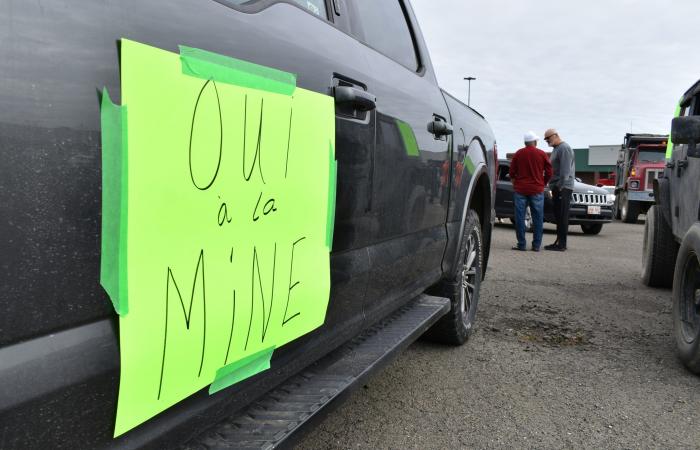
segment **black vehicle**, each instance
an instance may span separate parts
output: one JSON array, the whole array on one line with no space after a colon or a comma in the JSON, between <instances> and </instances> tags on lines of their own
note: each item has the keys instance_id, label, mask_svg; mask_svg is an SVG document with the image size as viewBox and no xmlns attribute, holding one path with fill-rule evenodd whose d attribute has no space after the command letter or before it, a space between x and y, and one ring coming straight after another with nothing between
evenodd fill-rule
<instances>
[{"instance_id":1,"label":"black vehicle","mask_svg":"<svg viewBox=\"0 0 700 450\"><path fill-rule=\"evenodd\" d=\"M0 7L3 36L0 51L0 291L0 448L173 448L187 442L204 447L230 445L262 447L279 444L315 420L326 405L332 404L423 333L440 342L460 344L466 341L474 324L480 286L488 261L495 198L496 148L493 132L483 117L438 87L428 51L408 0L373 2L365 0L220 0L149 2L138 0L61 2L3 2ZM335 97L335 151L338 167L335 225L330 259L331 291L324 325L309 334L275 350L270 369L211 396L205 388L114 440L113 436L120 368L117 317L100 283L101 185L100 111L95 90L106 86L117 104L120 96L119 47L114 43L123 37L175 53L181 44L296 74L298 87Z\"/></svg>"},{"instance_id":2,"label":"black vehicle","mask_svg":"<svg viewBox=\"0 0 700 450\"><path fill-rule=\"evenodd\" d=\"M672 123L671 139L666 156L666 166L663 173L654 183L656 205L651 207L647 216L642 258L642 282L648 286L673 288L673 315L674 333L680 359L693 373L700 373L700 254L700 80L690 88L680 99L676 116Z\"/></svg>"},{"instance_id":3,"label":"black vehicle","mask_svg":"<svg viewBox=\"0 0 700 450\"><path fill-rule=\"evenodd\" d=\"M594 235L600 233L604 224L613 221L613 201L605 190L576 180L574 191L572 195L569 219L569 225L580 225L583 233ZM495 211L498 219L507 218L514 221L513 186L509 176L510 160L499 160L499 168ZM547 186L545 190L544 213L544 222L556 223L553 211L553 204L550 190ZM529 207L526 211L526 228L531 230L532 224Z\"/></svg>"}]
</instances>

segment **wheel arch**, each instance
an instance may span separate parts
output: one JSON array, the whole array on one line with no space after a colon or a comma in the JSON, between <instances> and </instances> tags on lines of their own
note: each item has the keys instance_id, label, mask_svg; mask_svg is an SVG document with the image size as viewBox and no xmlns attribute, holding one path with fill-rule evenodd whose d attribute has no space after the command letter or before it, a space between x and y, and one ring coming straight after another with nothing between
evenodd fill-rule
<instances>
[{"instance_id":1,"label":"wheel arch","mask_svg":"<svg viewBox=\"0 0 700 450\"><path fill-rule=\"evenodd\" d=\"M490 246L492 226L492 193L488 167L485 162L480 162L475 169L474 175L471 178L467 193L467 200L461 214L461 221L458 234L457 245L456 249L461 249L467 213L470 209L474 209L479 218L482 232L483 246L482 252L483 256L483 262L482 279L485 274L488 261ZM458 250L450 263L449 274L453 273L458 264L459 250Z\"/></svg>"}]
</instances>

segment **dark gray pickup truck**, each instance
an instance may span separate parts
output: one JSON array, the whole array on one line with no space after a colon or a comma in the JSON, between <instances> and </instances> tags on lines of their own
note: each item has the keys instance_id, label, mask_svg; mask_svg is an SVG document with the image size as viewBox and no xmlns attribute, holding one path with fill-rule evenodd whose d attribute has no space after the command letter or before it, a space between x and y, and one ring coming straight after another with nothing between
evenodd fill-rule
<instances>
[{"instance_id":1,"label":"dark gray pickup truck","mask_svg":"<svg viewBox=\"0 0 700 450\"><path fill-rule=\"evenodd\" d=\"M268 448L291 442L376 369L420 336L451 344L464 344L474 324L481 281L486 271L493 221L497 156L493 132L482 116L438 87L428 51L408 0L291 0L51 1L0 2L0 309L0 448L173 448L183 445L195 448ZM218 392L202 388L121 434L114 432L122 379L124 319L140 312L130 299L128 316L118 316L100 280L105 246L113 244L103 219L111 210L102 191L107 177L103 87L116 105L124 102L129 120L139 120L136 96L122 97L131 77L119 78L124 39L183 57L181 45L205 51L217 61L238 61L236 68L261 67L296 76L296 89L329 99L337 174L333 236L329 245L329 300L322 326L273 350L268 368L260 367ZM177 288L188 328L200 310L192 308L198 280L196 271L189 314L182 299L190 296L180 271L173 276L168 268L167 288ZM215 77L201 81L209 99L225 99L225 84ZM153 333L142 329L144 346L164 341L160 322L153 322ZM219 125L234 134L236 125L226 120L229 104L219 107ZM171 147L173 164L187 163L187 147ZM270 202L257 205L252 221L276 210ZM295 285L291 273L282 280L287 303ZM154 128L161 127L170 114L146 118ZM139 73L132 60L122 61L121 73ZM218 227L235 219L221 208ZM205 329L204 337L225 335L213 325ZM202 347L200 374L211 364ZM231 322L229 345L241 338ZM303 127L326 126L309 116ZM194 185L203 192L208 187L191 173ZM258 159L260 177L271 162ZM166 224L158 229L165 236L172 231ZM263 298L263 336L265 342L265 302ZM228 351L218 364L230 363ZM225 158L221 175L230 169Z\"/></svg>"}]
</instances>

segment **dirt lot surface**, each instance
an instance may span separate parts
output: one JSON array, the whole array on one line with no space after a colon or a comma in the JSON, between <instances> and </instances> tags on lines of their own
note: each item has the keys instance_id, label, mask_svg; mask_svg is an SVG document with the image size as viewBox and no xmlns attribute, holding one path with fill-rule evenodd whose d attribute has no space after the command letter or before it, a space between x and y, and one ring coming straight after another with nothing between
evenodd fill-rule
<instances>
[{"instance_id":1,"label":"dirt lot surface","mask_svg":"<svg viewBox=\"0 0 700 450\"><path fill-rule=\"evenodd\" d=\"M676 358L672 333L670 291L643 287L639 277L643 224L607 224L599 236L585 236L573 225L567 253L510 251L516 239L511 226L497 225L492 250L492 259L480 302L476 328L469 342L461 347L445 347L421 341L410 347L398 360L360 389L301 443L300 448L414 448L418 449L475 448L700 448L700 378L686 372ZM545 244L554 241L553 227L546 224Z\"/></svg>"}]
</instances>

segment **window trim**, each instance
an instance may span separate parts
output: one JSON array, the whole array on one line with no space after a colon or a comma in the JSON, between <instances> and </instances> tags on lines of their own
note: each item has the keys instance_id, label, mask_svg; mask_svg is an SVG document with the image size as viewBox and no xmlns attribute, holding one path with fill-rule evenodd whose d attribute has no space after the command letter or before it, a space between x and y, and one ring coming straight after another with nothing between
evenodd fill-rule
<instances>
[{"instance_id":1,"label":"window trim","mask_svg":"<svg viewBox=\"0 0 700 450\"><path fill-rule=\"evenodd\" d=\"M254 2L248 5L237 4L232 0L212 0L222 5L243 13L252 14L258 13L274 5L274 4L283 3L291 5L307 13L311 16L328 23L335 24L335 15L332 4L328 4L333 0L322 0L326 8L326 16L317 16L308 10L292 0L249 0Z\"/></svg>"},{"instance_id":2,"label":"window trim","mask_svg":"<svg viewBox=\"0 0 700 450\"><path fill-rule=\"evenodd\" d=\"M352 31L352 26L348 33L356 40L362 44L403 67L421 77L425 75L426 71L425 65L423 63L422 53L418 42L414 28L414 25L404 0L396 0L398 2L403 14L411 39L417 66L415 68L409 67L398 61L389 55L369 44L365 35L364 27L361 24L361 36L359 36ZM357 3L353 0L344 0L352 2L353 7L349 19L351 23L354 19L354 14Z\"/></svg>"}]
</instances>

